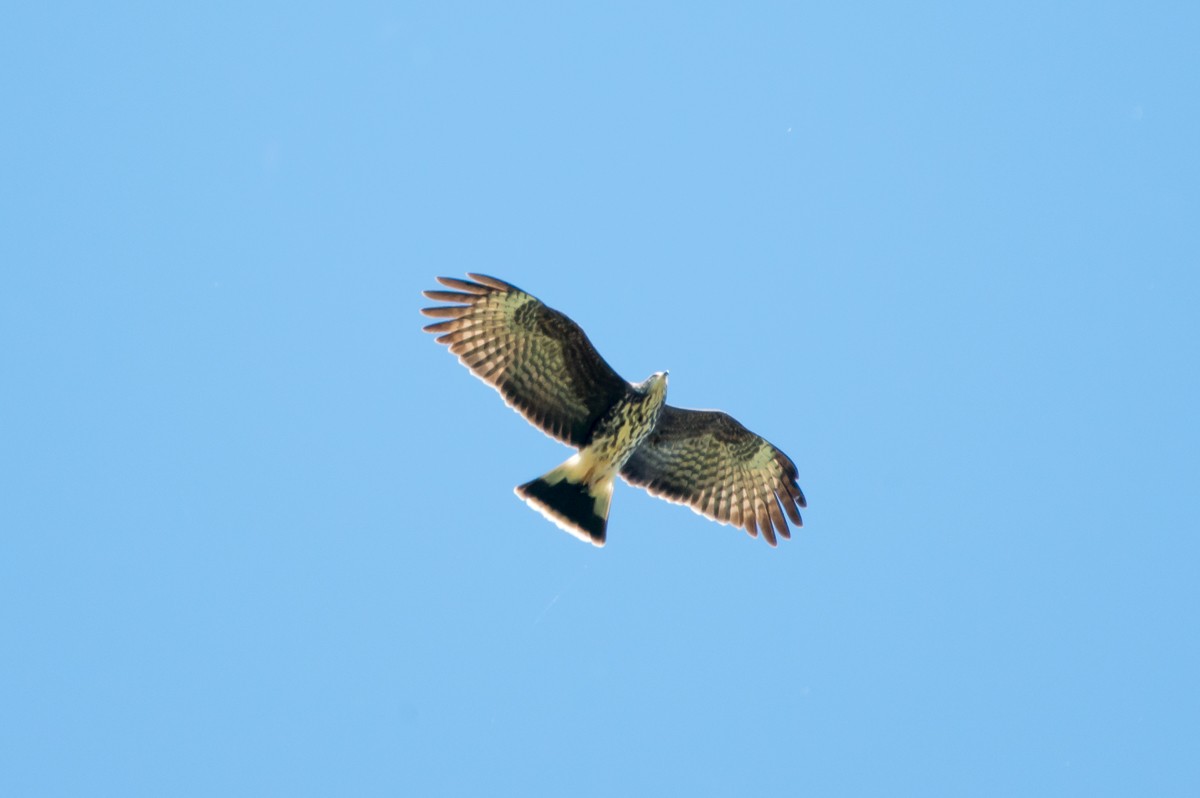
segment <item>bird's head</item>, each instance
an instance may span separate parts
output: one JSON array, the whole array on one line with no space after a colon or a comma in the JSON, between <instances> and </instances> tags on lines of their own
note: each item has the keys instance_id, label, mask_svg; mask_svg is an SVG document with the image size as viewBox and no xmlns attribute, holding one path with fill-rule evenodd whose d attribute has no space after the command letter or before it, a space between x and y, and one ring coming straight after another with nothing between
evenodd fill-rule
<instances>
[{"instance_id":1,"label":"bird's head","mask_svg":"<svg viewBox=\"0 0 1200 798\"><path fill-rule=\"evenodd\" d=\"M651 394L665 396L667 388L668 378L669 372L665 371L655 373L639 385L640 389L647 394Z\"/></svg>"}]
</instances>

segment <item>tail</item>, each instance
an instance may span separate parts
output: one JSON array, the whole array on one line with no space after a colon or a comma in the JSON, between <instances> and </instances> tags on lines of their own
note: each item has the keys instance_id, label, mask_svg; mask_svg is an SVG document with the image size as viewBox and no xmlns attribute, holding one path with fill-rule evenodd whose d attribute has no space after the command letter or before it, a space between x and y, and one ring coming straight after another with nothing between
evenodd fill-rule
<instances>
[{"instance_id":1,"label":"tail","mask_svg":"<svg viewBox=\"0 0 1200 798\"><path fill-rule=\"evenodd\" d=\"M615 474L593 483L587 481L589 469L580 456L576 455L543 476L515 488L515 493L532 507L560 528L578 538L599 547L605 544L606 530Z\"/></svg>"}]
</instances>

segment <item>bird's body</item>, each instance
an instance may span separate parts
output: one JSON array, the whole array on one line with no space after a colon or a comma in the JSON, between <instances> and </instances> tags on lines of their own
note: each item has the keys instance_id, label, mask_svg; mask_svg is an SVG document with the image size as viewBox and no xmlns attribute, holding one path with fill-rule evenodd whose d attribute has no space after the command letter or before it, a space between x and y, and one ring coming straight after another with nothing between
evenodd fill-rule
<instances>
[{"instance_id":1,"label":"bird's body","mask_svg":"<svg viewBox=\"0 0 1200 798\"><path fill-rule=\"evenodd\" d=\"M621 468L652 432L657 423L665 402L667 386L667 372L661 372L654 375L622 398L598 421L582 453L586 452L599 465L613 474Z\"/></svg>"},{"instance_id":2,"label":"bird's body","mask_svg":"<svg viewBox=\"0 0 1200 798\"><path fill-rule=\"evenodd\" d=\"M517 494L559 527L581 539L602 545L606 538L607 517L615 477L654 429L665 403L667 378L665 373L658 373L620 398L596 423L579 452L547 475L515 488Z\"/></svg>"},{"instance_id":3,"label":"bird's body","mask_svg":"<svg viewBox=\"0 0 1200 798\"><path fill-rule=\"evenodd\" d=\"M660 371L638 385L627 383L600 357L576 323L514 286L486 275L471 274L472 281L438 277L438 281L461 292L425 291L427 297L461 304L422 310L427 315L449 319L427 326L473 373L496 388L509 404L548 434L580 450L550 473L515 488L517 495L567 532L602 547L615 476L720 522L737 525L775 545L777 535L791 537L785 515L797 526L803 524L797 508L806 506L794 464L783 453L723 412L679 409L666 404L667 374Z\"/></svg>"}]
</instances>

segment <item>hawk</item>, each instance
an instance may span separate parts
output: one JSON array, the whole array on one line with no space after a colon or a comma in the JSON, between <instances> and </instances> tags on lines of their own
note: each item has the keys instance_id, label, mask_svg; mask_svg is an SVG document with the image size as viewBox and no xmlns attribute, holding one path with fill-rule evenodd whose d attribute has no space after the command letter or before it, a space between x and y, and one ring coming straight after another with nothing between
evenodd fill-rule
<instances>
[{"instance_id":1,"label":"hawk","mask_svg":"<svg viewBox=\"0 0 1200 798\"><path fill-rule=\"evenodd\" d=\"M636 385L627 382L600 356L577 323L515 286L487 275L469 273L470 280L438 277L438 282L455 291L429 290L423 294L433 300L455 304L421 309L424 315L445 320L425 326L476 376L497 389L508 405L553 438L578 449L576 454L543 476L514 488L517 495L559 527L581 540L603 547L615 476L673 503L685 504L699 514L761 536L772 546L791 535L786 517L797 527L803 525L799 509L806 507L795 464L784 453L722 411L677 408L666 404L667 371L658 372Z\"/></svg>"}]
</instances>

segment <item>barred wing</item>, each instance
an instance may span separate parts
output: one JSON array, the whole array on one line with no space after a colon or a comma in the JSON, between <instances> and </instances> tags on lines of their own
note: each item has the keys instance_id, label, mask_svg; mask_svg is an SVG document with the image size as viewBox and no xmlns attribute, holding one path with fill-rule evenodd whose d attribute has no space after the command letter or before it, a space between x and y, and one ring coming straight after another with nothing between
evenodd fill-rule
<instances>
[{"instance_id":1,"label":"barred wing","mask_svg":"<svg viewBox=\"0 0 1200 798\"><path fill-rule=\"evenodd\" d=\"M793 462L782 452L723 412L688 410L665 405L657 427L620 471L624 480L670 502L685 504L710 519L743 528L755 537L760 529L769 545L776 545L776 534L788 539L791 535L784 513L797 528L803 524L798 508L806 507L806 500L797 483L798 472Z\"/></svg>"},{"instance_id":2,"label":"barred wing","mask_svg":"<svg viewBox=\"0 0 1200 798\"><path fill-rule=\"evenodd\" d=\"M448 319L425 327L426 331L439 334L436 340L448 347L473 374L497 389L508 404L548 434L574 447L584 445L596 420L631 388L602 358L575 322L514 286L487 275L469 274L471 281L439 277L438 282L457 291L424 291L427 298L459 304L422 309L424 315Z\"/></svg>"}]
</instances>

